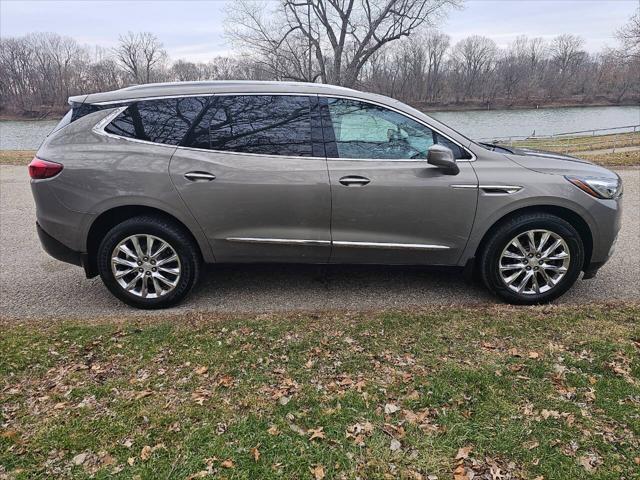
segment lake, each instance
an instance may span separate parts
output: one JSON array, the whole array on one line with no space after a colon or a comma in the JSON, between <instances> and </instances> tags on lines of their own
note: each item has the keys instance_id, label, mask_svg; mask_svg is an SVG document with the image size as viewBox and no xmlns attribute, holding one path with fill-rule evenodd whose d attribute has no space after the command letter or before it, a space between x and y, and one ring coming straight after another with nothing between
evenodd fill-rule
<instances>
[{"instance_id":1,"label":"lake","mask_svg":"<svg viewBox=\"0 0 640 480\"><path fill-rule=\"evenodd\" d=\"M634 106L614 107L571 107L540 109L469 111L437 112L427 112L430 115L473 139L487 139L514 136L546 135L593 129L603 129L640 124L640 107ZM58 121L0 121L0 150L36 150L44 138L56 125Z\"/></svg>"}]
</instances>

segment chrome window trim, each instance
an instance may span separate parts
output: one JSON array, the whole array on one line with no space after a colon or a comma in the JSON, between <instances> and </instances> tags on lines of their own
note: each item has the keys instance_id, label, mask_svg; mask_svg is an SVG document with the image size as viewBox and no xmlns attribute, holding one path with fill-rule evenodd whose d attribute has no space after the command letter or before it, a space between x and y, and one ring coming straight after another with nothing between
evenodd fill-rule
<instances>
[{"instance_id":1,"label":"chrome window trim","mask_svg":"<svg viewBox=\"0 0 640 480\"><path fill-rule=\"evenodd\" d=\"M224 240L232 242L251 243L279 244L284 245L299 245L324 246L328 245L344 247L367 248L390 249L430 250L445 250L450 249L450 246L429 244L414 244L383 242L369 242L347 241L319 240L297 239L267 238L255 237L229 237Z\"/></svg>"},{"instance_id":2,"label":"chrome window trim","mask_svg":"<svg viewBox=\"0 0 640 480\"><path fill-rule=\"evenodd\" d=\"M363 102L389 109L407 117L428 128L438 133L471 155L472 159L456 159L456 162L473 162L477 160L477 156L468 148L441 131L418 118L408 113L386 104L354 96L347 95L319 93L265 92L222 92L220 93L186 94L122 99L118 100L90 103L96 105L115 105L130 102L192 97L237 96L267 96L271 95L288 96L299 96L335 98L339 98ZM182 149L228 154L260 156L265 157L278 157L302 159L319 159L347 161L392 162L415 162L426 163L426 159L356 159L333 157L321 157L273 155L224 151L180 146L169 145L124 137L104 132L105 126L130 105L126 105L108 122L101 127L97 132L95 127L93 132L114 138L121 138L126 140L149 144L167 146Z\"/></svg>"}]
</instances>

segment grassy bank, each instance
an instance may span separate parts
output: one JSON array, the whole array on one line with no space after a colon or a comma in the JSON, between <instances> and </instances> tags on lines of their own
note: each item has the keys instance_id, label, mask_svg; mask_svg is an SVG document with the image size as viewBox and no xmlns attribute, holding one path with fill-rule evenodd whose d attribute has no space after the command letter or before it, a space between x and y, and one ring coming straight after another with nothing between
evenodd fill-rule
<instances>
[{"instance_id":1,"label":"grassy bank","mask_svg":"<svg viewBox=\"0 0 640 480\"><path fill-rule=\"evenodd\" d=\"M224 478L434 478L461 478L468 471L494 478L637 478L640 441L640 306L615 304L610 306L525 308L493 307L461 310L441 308L410 313L305 315L215 319L203 314L125 319L22 324L6 322L0 339L0 473L19 478L81 477L201 478L212 474Z\"/></svg>"}]
</instances>

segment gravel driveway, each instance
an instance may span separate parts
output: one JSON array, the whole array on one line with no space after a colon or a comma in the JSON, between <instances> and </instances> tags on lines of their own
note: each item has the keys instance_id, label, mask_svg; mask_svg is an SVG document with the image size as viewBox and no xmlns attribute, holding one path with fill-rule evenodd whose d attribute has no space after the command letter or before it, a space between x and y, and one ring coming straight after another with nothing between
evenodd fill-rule
<instances>
[{"instance_id":1,"label":"gravel driveway","mask_svg":"<svg viewBox=\"0 0 640 480\"><path fill-rule=\"evenodd\" d=\"M255 265L251 266L218 266L210 268L185 303L173 311L256 312L337 309L341 310L374 309L391 307L400 308L430 304L474 304L496 302L480 285L469 285L455 272L422 268L351 266L316 267L309 266ZM35 211L25 167L0 166L0 313L7 317L25 318L97 316L130 314L142 315L150 313L127 308L109 294L98 278L87 280L80 268L59 262L45 254L40 246L35 229ZM640 169L627 169L619 171L625 183L623 226L615 255L593 280L579 282L558 302L567 303L618 300L640 301Z\"/></svg>"}]
</instances>

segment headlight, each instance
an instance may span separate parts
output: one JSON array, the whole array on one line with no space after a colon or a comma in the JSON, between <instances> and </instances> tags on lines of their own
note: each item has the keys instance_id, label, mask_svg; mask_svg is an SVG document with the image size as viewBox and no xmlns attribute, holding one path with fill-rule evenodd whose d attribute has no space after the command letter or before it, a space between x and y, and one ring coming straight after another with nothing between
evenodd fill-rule
<instances>
[{"instance_id":1,"label":"headlight","mask_svg":"<svg viewBox=\"0 0 640 480\"><path fill-rule=\"evenodd\" d=\"M570 182L585 192L597 198L604 199L613 199L622 195L623 189L621 177L611 178L581 177L566 176L565 178Z\"/></svg>"}]
</instances>

